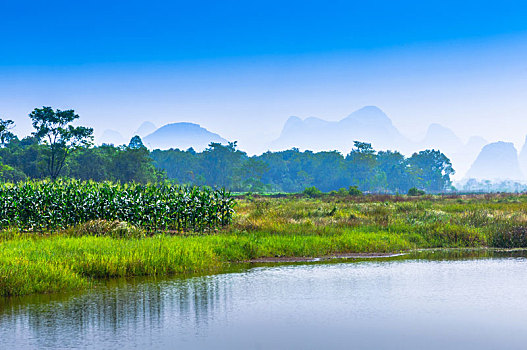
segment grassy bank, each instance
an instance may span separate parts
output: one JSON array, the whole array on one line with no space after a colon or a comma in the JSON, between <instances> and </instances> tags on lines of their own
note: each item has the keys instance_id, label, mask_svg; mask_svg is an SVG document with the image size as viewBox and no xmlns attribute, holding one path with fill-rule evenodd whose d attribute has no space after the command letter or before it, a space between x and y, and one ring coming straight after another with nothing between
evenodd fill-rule
<instances>
[{"instance_id":1,"label":"grassy bank","mask_svg":"<svg viewBox=\"0 0 527 350\"><path fill-rule=\"evenodd\" d=\"M527 246L527 196L494 195L490 196L429 197L383 196L345 197L330 196L314 199L296 196L287 196L279 198L246 196L238 199L237 212L230 228L206 235L188 234L177 236L158 233L141 238L126 233L137 229L119 225L85 225L60 232L42 233L20 233L15 230L3 231L0 236L0 296L49 292L94 286L98 278L125 276L178 274L219 271L228 263L264 257L285 256L318 256L338 253L395 252L421 248L444 247L514 247Z\"/></svg>"}]
</instances>

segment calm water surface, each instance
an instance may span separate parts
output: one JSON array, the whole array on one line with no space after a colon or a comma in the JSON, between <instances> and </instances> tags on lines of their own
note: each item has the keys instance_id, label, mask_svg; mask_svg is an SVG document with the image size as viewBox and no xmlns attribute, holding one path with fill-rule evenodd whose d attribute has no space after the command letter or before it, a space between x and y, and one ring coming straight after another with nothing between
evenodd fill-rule
<instances>
[{"instance_id":1,"label":"calm water surface","mask_svg":"<svg viewBox=\"0 0 527 350\"><path fill-rule=\"evenodd\" d=\"M474 257L451 260L432 256L425 259L403 259L399 258L325 264L261 266L218 275L187 278L118 280L109 282L89 292L7 299L0 299L0 349L7 349L244 349L527 349L527 260L523 252L514 256Z\"/></svg>"}]
</instances>

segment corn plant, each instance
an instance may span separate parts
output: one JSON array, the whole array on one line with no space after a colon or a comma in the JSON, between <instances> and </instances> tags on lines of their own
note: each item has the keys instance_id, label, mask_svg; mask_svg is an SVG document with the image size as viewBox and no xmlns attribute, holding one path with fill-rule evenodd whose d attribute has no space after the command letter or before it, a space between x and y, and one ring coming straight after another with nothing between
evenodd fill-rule
<instances>
[{"instance_id":1,"label":"corn plant","mask_svg":"<svg viewBox=\"0 0 527 350\"><path fill-rule=\"evenodd\" d=\"M235 203L229 192L223 189L215 190L208 188L189 187L166 184L145 185L139 184L124 184L105 182L101 183L89 181L85 182L74 180L53 181L28 181L15 184L0 184L0 229L14 227L29 231L37 231L55 229L62 229L93 220L125 221L150 231L165 230L184 231L188 230L199 231L213 230L231 223Z\"/></svg>"}]
</instances>

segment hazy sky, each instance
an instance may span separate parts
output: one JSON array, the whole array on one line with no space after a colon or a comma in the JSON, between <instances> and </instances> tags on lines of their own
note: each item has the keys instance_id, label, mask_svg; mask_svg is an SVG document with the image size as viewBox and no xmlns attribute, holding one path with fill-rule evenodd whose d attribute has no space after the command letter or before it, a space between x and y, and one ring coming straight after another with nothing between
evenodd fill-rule
<instances>
[{"instance_id":1,"label":"hazy sky","mask_svg":"<svg viewBox=\"0 0 527 350\"><path fill-rule=\"evenodd\" d=\"M527 132L527 2L445 1L159 1L32 1L0 0L0 117L16 120L18 135L32 131L27 114L35 107L73 108L81 117L80 123L94 127L98 136L106 129L116 129L127 137L146 119L160 126L168 122L193 121L231 140L238 140L241 148L253 152L265 151L267 143L278 136L285 121L291 115L337 120L365 105L376 105L385 111L404 134L415 139L422 137L429 123L436 122L452 128L463 139L479 134L489 140L514 141L519 148Z\"/></svg>"}]
</instances>

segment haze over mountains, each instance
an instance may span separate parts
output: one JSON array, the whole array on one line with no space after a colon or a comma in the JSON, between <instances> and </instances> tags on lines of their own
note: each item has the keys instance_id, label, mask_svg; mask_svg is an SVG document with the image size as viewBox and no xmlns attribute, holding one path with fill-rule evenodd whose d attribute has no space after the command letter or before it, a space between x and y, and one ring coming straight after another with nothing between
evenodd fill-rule
<instances>
[{"instance_id":1,"label":"haze over mountains","mask_svg":"<svg viewBox=\"0 0 527 350\"><path fill-rule=\"evenodd\" d=\"M217 134L211 132L197 124L185 122L176 123L168 124L156 130L143 138L144 145L151 149L164 149L177 148L185 150L191 147L196 151L203 151L212 142L226 144L228 141Z\"/></svg>"},{"instance_id":2,"label":"haze over mountains","mask_svg":"<svg viewBox=\"0 0 527 350\"><path fill-rule=\"evenodd\" d=\"M192 147L196 151L202 151L212 142L226 144L228 141L217 134L211 132L197 124L186 122L171 123L158 128L153 123L146 121L136 130L130 138L134 135L140 136L145 146L150 149L160 149L164 150L174 148L185 150ZM129 140L122 136L119 132L112 130L105 130L101 137L97 140L100 145L104 143L118 145L128 144Z\"/></svg>"},{"instance_id":3,"label":"haze over mountains","mask_svg":"<svg viewBox=\"0 0 527 350\"><path fill-rule=\"evenodd\" d=\"M157 128L152 122L146 121L145 120L135 132L135 135L137 135L143 138L148 135L154 132Z\"/></svg>"},{"instance_id":4,"label":"haze over mountains","mask_svg":"<svg viewBox=\"0 0 527 350\"><path fill-rule=\"evenodd\" d=\"M521 170L517 151L512 143L501 141L485 145L467 173L465 177L479 180L483 180L487 179L491 180L506 179L518 181L525 180Z\"/></svg>"},{"instance_id":5,"label":"haze over mountains","mask_svg":"<svg viewBox=\"0 0 527 350\"><path fill-rule=\"evenodd\" d=\"M404 136L394 125L389 117L380 108L373 106L366 106L337 121L329 121L314 117L310 117L303 120L292 115L285 123L279 137L268 145L268 150L279 151L295 147L301 150L323 151L337 150L347 155L353 147L353 141L370 142L375 150L396 150L406 155L425 149L439 149L450 158L456 172L455 179L459 180L470 177L480 180L513 180L520 181L527 180L523 174L527 174L527 142L523 148L519 157L513 143L497 142L490 144L484 139L478 136L472 136L465 144L450 128L434 123L429 126L423 138L417 142ZM141 136L145 145L151 149L163 149L178 148L184 150L191 147L198 151L202 151L212 142L227 144L226 139L194 123L183 122L168 124L158 129L150 122L144 122L134 134ZM126 139L116 131L106 130L99 142L119 144L127 144Z\"/></svg>"},{"instance_id":6,"label":"haze over mountains","mask_svg":"<svg viewBox=\"0 0 527 350\"><path fill-rule=\"evenodd\" d=\"M312 117L302 120L297 117L290 117L286 123L279 138L270 144L270 149L275 150L281 150L296 147L302 150L309 149L314 151L329 150L338 150L347 154L353 147L353 141L359 140L371 143L375 149L386 149L398 144L398 149L405 150L409 147L409 141L393 126L392 122L378 107L368 106L356 111L340 121L334 122Z\"/></svg>"},{"instance_id":7,"label":"haze over mountains","mask_svg":"<svg viewBox=\"0 0 527 350\"><path fill-rule=\"evenodd\" d=\"M422 140L418 141L411 140L400 133L391 120L382 110L374 106L367 106L356 111L340 121L332 122L312 117L302 120L297 117L290 117L287 121L279 138L270 144L270 150L279 150L296 147L302 150L310 149L314 151L331 150L338 150L345 154L352 149L354 140L369 142L377 150L397 150L404 154L408 155L414 152L426 149L439 149L451 159L457 173L456 177L460 179L465 174L483 146L487 144L486 140L477 136L471 137L466 144L450 129L439 124L431 124Z\"/></svg>"}]
</instances>

